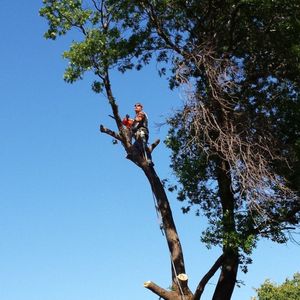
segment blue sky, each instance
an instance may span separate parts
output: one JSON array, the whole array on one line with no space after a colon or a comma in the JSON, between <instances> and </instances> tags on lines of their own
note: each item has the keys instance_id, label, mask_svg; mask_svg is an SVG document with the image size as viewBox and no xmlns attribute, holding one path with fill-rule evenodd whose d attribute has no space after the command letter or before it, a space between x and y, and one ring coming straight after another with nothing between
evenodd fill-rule
<instances>
[{"instance_id":1,"label":"blue sky","mask_svg":"<svg viewBox=\"0 0 300 300\"><path fill-rule=\"evenodd\" d=\"M0 183L0 300L81 300L158 299L155 295L143 288L143 281L152 280L165 288L169 287L170 269L168 253L164 238L160 232L149 186L141 171L128 161L120 145L113 145L111 139L99 132L99 125L113 126L105 99L90 90L90 78L72 85L64 83L62 79L65 62L60 55L67 48L70 38L53 42L42 39L47 23L37 15L42 1L16 1L2 0L0 14L1 41L0 52L1 65L0 82ZM133 113L133 103L142 101L150 119L151 139L165 138L166 128L157 129L156 123L163 123L165 117L182 102L179 92L169 92L166 80L158 78L155 64L139 73L113 74L113 86L122 114ZM249 266L249 272L246 276L240 273L240 278L246 284L234 292L233 300L248 300L255 294L252 287L257 287L267 278L280 282L300 269L299 246L291 243L279 246L268 242L260 242L253 255L254 263ZM208 251L200 242L200 233L205 224L202 218L181 214L180 205L171 193L170 198L186 258L187 271L191 284L194 289L201 277L220 255L218 249ZM167 151L162 143L153 154L156 168L161 178L172 177ZM209 300L217 278L212 278L202 299Z\"/></svg>"}]
</instances>

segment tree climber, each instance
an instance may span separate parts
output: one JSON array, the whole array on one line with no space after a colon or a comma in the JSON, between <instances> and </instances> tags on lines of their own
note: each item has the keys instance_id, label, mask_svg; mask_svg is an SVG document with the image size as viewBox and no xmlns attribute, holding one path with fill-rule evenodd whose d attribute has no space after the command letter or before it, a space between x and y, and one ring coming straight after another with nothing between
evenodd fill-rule
<instances>
[{"instance_id":1,"label":"tree climber","mask_svg":"<svg viewBox=\"0 0 300 300\"><path fill-rule=\"evenodd\" d=\"M125 117L122 121L123 125L130 129L135 141L134 145L144 154L148 162L152 164L151 157L146 151L149 137L148 123L148 119L147 115L143 110L143 106L141 103L137 103L134 105L135 113L135 118L131 119L128 114Z\"/></svg>"}]
</instances>

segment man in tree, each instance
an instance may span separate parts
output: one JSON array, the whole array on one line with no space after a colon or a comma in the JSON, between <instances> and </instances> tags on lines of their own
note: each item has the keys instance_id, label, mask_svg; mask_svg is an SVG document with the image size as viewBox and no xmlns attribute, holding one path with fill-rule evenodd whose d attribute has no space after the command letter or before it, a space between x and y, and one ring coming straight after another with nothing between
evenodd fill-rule
<instances>
[{"instance_id":1,"label":"man in tree","mask_svg":"<svg viewBox=\"0 0 300 300\"><path fill-rule=\"evenodd\" d=\"M142 142L145 147L147 143L149 137L148 122L148 118L146 114L143 110L143 105L140 103L136 103L134 107L135 107L135 111L136 115L134 121L132 125L132 131L136 140Z\"/></svg>"},{"instance_id":2,"label":"man in tree","mask_svg":"<svg viewBox=\"0 0 300 300\"><path fill-rule=\"evenodd\" d=\"M136 114L134 119L130 119L129 115L125 115L127 116L122 120L123 125L130 129L135 140L134 146L136 146L138 150L144 154L147 159L149 164L152 164L151 157L146 151L149 137L148 120L147 114L143 111L143 105L139 102L134 105L135 114Z\"/></svg>"}]
</instances>

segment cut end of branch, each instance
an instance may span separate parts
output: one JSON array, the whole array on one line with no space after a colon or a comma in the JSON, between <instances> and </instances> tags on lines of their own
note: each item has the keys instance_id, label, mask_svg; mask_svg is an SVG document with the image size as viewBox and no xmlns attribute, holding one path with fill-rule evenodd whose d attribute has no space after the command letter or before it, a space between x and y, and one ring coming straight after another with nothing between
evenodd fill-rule
<instances>
[{"instance_id":1,"label":"cut end of branch","mask_svg":"<svg viewBox=\"0 0 300 300\"><path fill-rule=\"evenodd\" d=\"M177 274L177 278L181 281L185 281L185 283L188 279L188 275L183 273L182 273L178 275Z\"/></svg>"},{"instance_id":2,"label":"cut end of branch","mask_svg":"<svg viewBox=\"0 0 300 300\"><path fill-rule=\"evenodd\" d=\"M148 147L150 153L153 151L160 142L160 139L158 139Z\"/></svg>"},{"instance_id":3,"label":"cut end of branch","mask_svg":"<svg viewBox=\"0 0 300 300\"><path fill-rule=\"evenodd\" d=\"M157 285L151 281L147 281L144 283L144 287L148 289L160 297L160 298L165 299L172 299L171 296L171 292L164 289Z\"/></svg>"},{"instance_id":4,"label":"cut end of branch","mask_svg":"<svg viewBox=\"0 0 300 300\"><path fill-rule=\"evenodd\" d=\"M147 288L151 285L151 281L148 281L144 282L144 287Z\"/></svg>"},{"instance_id":5,"label":"cut end of branch","mask_svg":"<svg viewBox=\"0 0 300 300\"><path fill-rule=\"evenodd\" d=\"M111 136L115 139L120 141L123 142L123 140L121 136L117 133L107 128L102 125L100 125L100 132L107 134Z\"/></svg>"}]
</instances>

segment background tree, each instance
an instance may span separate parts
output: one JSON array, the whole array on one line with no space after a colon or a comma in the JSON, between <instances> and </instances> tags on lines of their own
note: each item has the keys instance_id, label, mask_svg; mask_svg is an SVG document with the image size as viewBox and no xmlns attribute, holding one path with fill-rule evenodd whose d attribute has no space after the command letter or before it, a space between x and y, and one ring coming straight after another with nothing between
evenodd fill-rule
<instances>
[{"instance_id":1,"label":"background tree","mask_svg":"<svg viewBox=\"0 0 300 300\"><path fill-rule=\"evenodd\" d=\"M300 203L296 191L299 187L299 110L300 9L298 1L174 1L116 1L44 0L44 6L39 13L48 20L49 30L45 33L46 38L54 39L69 32L77 39L63 56L70 61L65 73L65 81L72 83L82 78L85 72L92 71L98 78L92 85L93 91L106 93L116 124L116 132L101 125L101 131L119 140L127 153L127 157L143 170L149 181L162 217L163 227L171 255L172 275L172 291L167 291L148 281L145 286L164 299L200 299L205 285L221 266L221 273L212 299L230 299L236 282L239 264L245 272L251 251L260 237L266 237L278 242L286 242L290 230L299 224ZM182 250L165 191L154 169L132 145L130 132L122 126L117 104L110 84L110 69L117 69L122 72L134 68L139 69L151 62L153 57L161 63L160 75L167 75L171 88L180 87L186 99L184 106L168 121L171 128L166 143L172 150L172 167L179 179L178 198L187 202L183 209L186 213L192 205L197 205L197 213L207 217L209 226L202 235L202 240L209 246L221 246L221 256L202 279L193 294L188 287ZM159 141L155 141L147 150L151 153Z\"/></svg>"},{"instance_id":2,"label":"background tree","mask_svg":"<svg viewBox=\"0 0 300 300\"><path fill-rule=\"evenodd\" d=\"M256 288L257 296L252 299L255 300L294 300L299 299L300 295L300 274L296 273L295 275L294 273L293 279L286 279L284 283L278 285L274 283L269 280L266 280L257 290Z\"/></svg>"}]
</instances>

